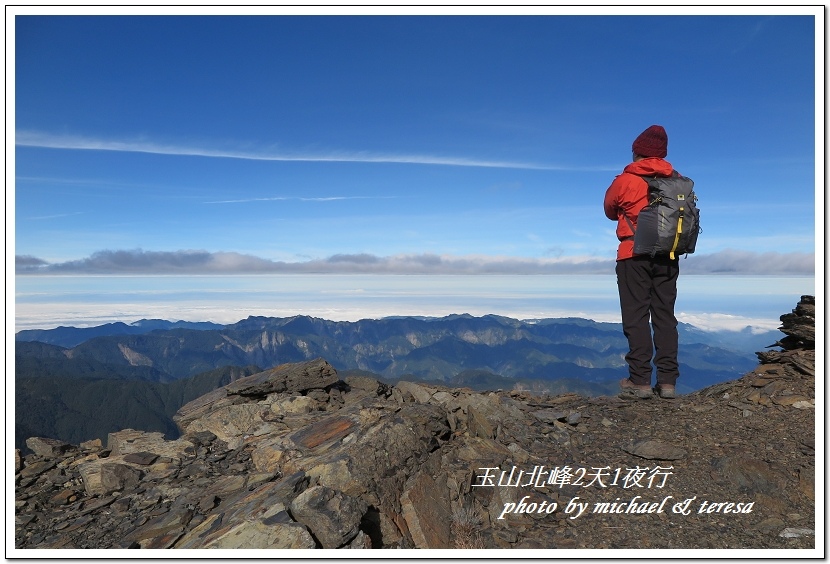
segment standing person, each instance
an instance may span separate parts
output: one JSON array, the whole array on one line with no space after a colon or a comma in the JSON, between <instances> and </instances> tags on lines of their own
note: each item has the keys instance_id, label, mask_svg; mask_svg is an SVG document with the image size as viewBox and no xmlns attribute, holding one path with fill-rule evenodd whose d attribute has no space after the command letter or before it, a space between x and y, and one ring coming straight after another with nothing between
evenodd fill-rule
<instances>
[{"instance_id":1,"label":"standing person","mask_svg":"<svg viewBox=\"0 0 830 564\"><path fill-rule=\"evenodd\" d=\"M639 213L648 203L648 185L643 176L672 176L673 166L664 159L667 155L668 139L665 129L659 125L652 125L640 134L632 144L633 161L613 181L605 193L604 208L607 217L617 222L616 235L620 241L617 252L616 270L624 334L628 339L629 351L625 358L629 368L629 377L620 382L621 396L648 399L655 393L662 398L674 398L676 381L679 375L677 322L674 311L676 296L676 284L679 272L678 260L667 255L634 255L634 237ZM652 356L657 370L656 387L652 391Z\"/></svg>"}]
</instances>

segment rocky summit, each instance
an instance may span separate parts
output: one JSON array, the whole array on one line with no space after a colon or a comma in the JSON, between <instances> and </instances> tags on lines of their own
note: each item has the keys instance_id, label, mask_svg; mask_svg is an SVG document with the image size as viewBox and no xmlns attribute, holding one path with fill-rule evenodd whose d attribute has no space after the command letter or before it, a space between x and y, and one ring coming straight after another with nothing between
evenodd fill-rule
<instances>
[{"instance_id":1,"label":"rocky summit","mask_svg":"<svg viewBox=\"0 0 830 564\"><path fill-rule=\"evenodd\" d=\"M181 438L166 441L160 433L128 429L109 434L106 445L97 440L75 445L39 436L25 441L32 454L15 453L15 549L23 549L615 549L816 549L815 492L815 302L806 295L792 312L781 317L784 339L759 354L759 366L741 378L670 399L629 400L615 397L541 396L519 391L482 392L402 381L393 387L362 375L341 378L325 359L284 365L237 380L183 406L175 416Z\"/></svg>"}]
</instances>

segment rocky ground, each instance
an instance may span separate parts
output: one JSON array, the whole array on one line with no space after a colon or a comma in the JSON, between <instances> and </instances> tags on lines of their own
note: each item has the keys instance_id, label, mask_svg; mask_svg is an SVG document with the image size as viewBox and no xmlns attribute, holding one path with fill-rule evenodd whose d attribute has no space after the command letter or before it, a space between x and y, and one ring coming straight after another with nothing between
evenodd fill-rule
<instances>
[{"instance_id":1,"label":"rocky ground","mask_svg":"<svg viewBox=\"0 0 830 564\"><path fill-rule=\"evenodd\" d=\"M823 549L823 536L816 537L816 493L814 300L806 295L792 313L781 317L786 339L759 355L760 366L741 378L674 399L626 400L614 397L540 396L514 391L478 392L405 382L392 387L362 376L341 379L325 360L283 366L241 379L185 405L175 417L183 436L172 442L155 433L127 430L111 434L105 446L96 440L76 446L41 437L26 441L34 455L15 455L15 549L388 548L581 549Z\"/></svg>"}]
</instances>

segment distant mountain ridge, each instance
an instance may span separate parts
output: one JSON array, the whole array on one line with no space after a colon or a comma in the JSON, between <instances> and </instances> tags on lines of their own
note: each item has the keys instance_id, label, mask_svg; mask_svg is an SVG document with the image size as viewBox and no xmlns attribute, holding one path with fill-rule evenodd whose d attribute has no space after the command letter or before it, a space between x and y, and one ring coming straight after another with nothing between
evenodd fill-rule
<instances>
[{"instance_id":1,"label":"distant mountain ridge","mask_svg":"<svg viewBox=\"0 0 830 564\"><path fill-rule=\"evenodd\" d=\"M48 330L18 332L16 358L30 362L35 359L41 364L66 362L100 373L104 365L126 377L168 382L225 366L257 365L264 368L324 356L339 370L363 370L393 379L408 374L422 379L449 382L459 373L469 370L483 370L508 378L554 379L568 377L587 377L586 371L623 370L627 344L619 324L601 323L583 319L549 319L526 321L492 315L477 317L465 314L436 318L399 317L351 322L326 320L307 316L280 318L253 316L230 325L144 320L129 325L117 323L82 329L64 327ZM686 383L696 389L737 375L753 365L755 351L774 344L781 334L742 335L747 344L731 342L721 333L708 333L686 324L680 324L680 362L688 368L713 372L706 382ZM61 349L53 349L33 342L55 345Z\"/></svg>"},{"instance_id":2,"label":"distant mountain ridge","mask_svg":"<svg viewBox=\"0 0 830 564\"><path fill-rule=\"evenodd\" d=\"M16 341L36 341L70 348L92 338L102 336L145 334L157 330L167 330L177 328L184 328L198 330L215 330L222 329L223 325L210 322L201 322L171 321L156 319L143 319L130 324L115 322L87 328L81 328L61 326L46 330L39 329L19 331L16 335Z\"/></svg>"},{"instance_id":3,"label":"distant mountain ridge","mask_svg":"<svg viewBox=\"0 0 830 564\"><path fill-rule=\"evenodd\" d=\"M308 316L296 316L281 318L253 316L230 325L224 325L212 322L171 321L159 319L143 319L130 323L117 322L88 327L61 326L51 329L32 329L18 331L15 336L16 341L36 341L71 348L95 337L121 335L140 335L159 330L167 330L180 328L196 330L219 330L234 326L243 327L247 325L260 323L264 320L270 320L277 323ZM758 331L749 326L740 331L725 330L719 331L706 331L686 323L679 323L681 343L697 342L722 346L727 349L744 352L768 346L767 342L772 335L775 341L783 335L778 331ZM541 325L558 324L593 327L621 333L621 324L594 321L589 319L575 317L530 319L520 320L491 314L482 317L482 319L502 320L506 323L515 323L531 325ZM392 316L374 320L363 320L356 322L334 322L323 320L329 323L360 323L376 321L394 322L404 320L412 320L425 322L448 321L459 319L475 319L470 314L457 314L443 317L415 316Z\"/></svg>"}]
</instances>

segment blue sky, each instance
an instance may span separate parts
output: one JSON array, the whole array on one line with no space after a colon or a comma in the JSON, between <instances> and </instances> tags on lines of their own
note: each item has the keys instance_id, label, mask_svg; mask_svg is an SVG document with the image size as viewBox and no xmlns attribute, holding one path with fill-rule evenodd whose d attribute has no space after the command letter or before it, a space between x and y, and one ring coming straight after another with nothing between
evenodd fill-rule
<instances>
[{"instance_id":1,"label":"blue sky","mask_svg":"<svg viewBox=\"0 0 830 564\"><path fill-rule=\"evenodd\" d=\"M814 209L823 209L823 146L823 65L822 8L732 8L729 16L693 9L661 15L593 15L538 9L522 16L456 11L459 15L354 15L305 16L271 15L170 16L157 7L154 15L28 15L19 7L8 45L13 128L7 131L8 170L7 247L13 246L17 274L75 274L400 273L613 274L615 224L604 217L601 204L606 187L630 160L631 141L650 124L662 124L669 134L669 162L696 182L703 230L695 253L682 263L687 274L812 275L823 251Z\"/></svg>"},{"instance_id":2,"label":"blue sky","mask_svg":"<svg viewBox=\"0 0 830 564\"><path fill-rule=\"evenodd\" d=\"M631 141L650 124L661 123L669 133L669 162L696 181L704 231L687 271L743 270L752 273L782 270L777 260L758 261L753 253L787 254L786 273L812 270L816 239L816 37L813 16L471 16L212 16L194 17L18 16L15 25L15 252L21 264L62 271L232 271L282 268L420 270L492 268L504 272L566 270L572 265L614 259L614 224L603 217L600 201L609 183L629 161Z\"/></svg>"}]
</instances>

